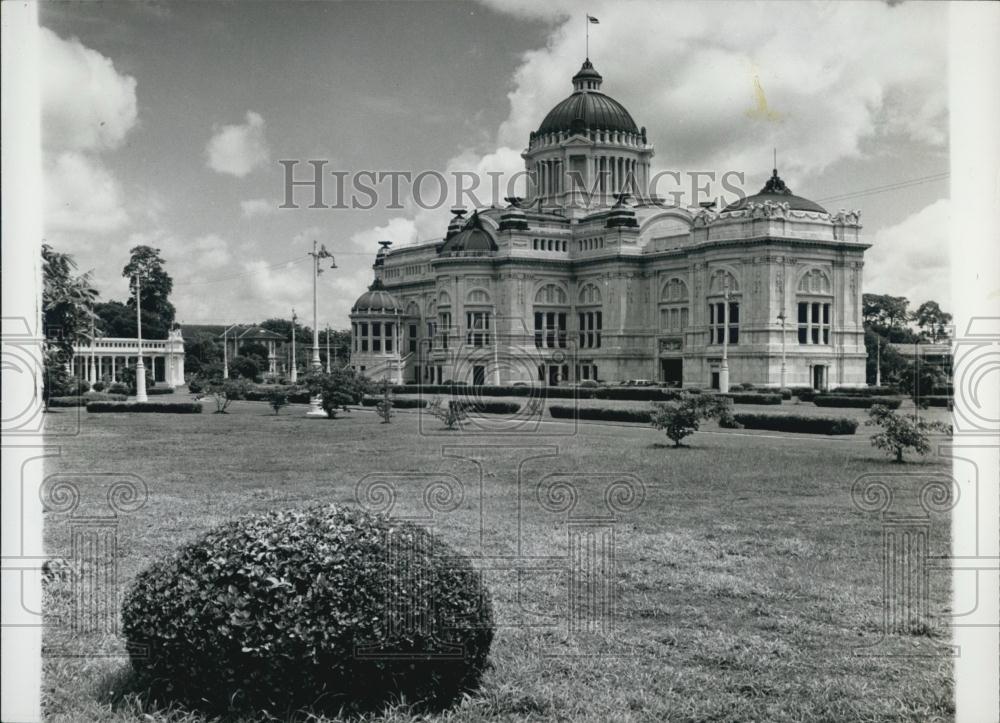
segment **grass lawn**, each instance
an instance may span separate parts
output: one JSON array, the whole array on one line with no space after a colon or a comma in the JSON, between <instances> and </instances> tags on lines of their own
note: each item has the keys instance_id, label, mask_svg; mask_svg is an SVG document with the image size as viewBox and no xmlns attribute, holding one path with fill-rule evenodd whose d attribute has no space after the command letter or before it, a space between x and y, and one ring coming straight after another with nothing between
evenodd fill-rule
<instances>
[{"instance_id":1,"label":"grass lawn","mask_svg":"<svg viewBox=\"0 0 1000 723\"><path fill-rule=\"evenodd\" d=\"M445 713L417 719L403 705L384 714L387 721L614 720L836 721L949 720L953 716L951 662L945 653L949 633L936 623L950 601L947 576L931 574L930 627L919 634L891 634L882 639L881 523L877 513L859 511L851 504L851 485L862 473L905 473L892 482L901 511L914 512L923 476L950 470L948 460L937 457L897 466L869 445L870 427L841 438L720 430L709 424L676 450L661 432L637 425L546 423L520 436L440 431L441 424L402 410L387 426L371 411L354 411L336 420L304 418L302 406L291 406L275 417L266 404L236 402L227 415L194 415L51 413L47 422L52 433L81 426L77 435L52 438L62 449L46 470L76 479L82 499L77 515L98 514L106 505L105 473L135 473L148 485L148 502L119 518L117 588L121 592L143 566L217 523L246 512L326 502L355 503L359 484L375 472L396 484L396 516L428 515L422 492L431 475L460 480L463 496L455 511L435 513L432 525L454 546L481 560L500 622L484 687ZM149 709L128 688L129 668L122 639L111 633L72 634L65 623L73 602L70 583L57 579L46 587L44 710L49 721L202 721L197 714ZM578 494L572 514L589 519L606 512L604 493L609 481L628 474L642 483L643 498L615 520L613 581L618 593L607 630L569 632L567 622L568 513L548 511L540 503L538 488L552 474L568 475ZM50 512L45 530L48 555L71 556L70 519ZM931 518L930 555L946 554L950 542L946 516ZM746 407L758 411L856 415L864 410L834 410L786 404L781 407Z\"/></svg>"}]
</instances>

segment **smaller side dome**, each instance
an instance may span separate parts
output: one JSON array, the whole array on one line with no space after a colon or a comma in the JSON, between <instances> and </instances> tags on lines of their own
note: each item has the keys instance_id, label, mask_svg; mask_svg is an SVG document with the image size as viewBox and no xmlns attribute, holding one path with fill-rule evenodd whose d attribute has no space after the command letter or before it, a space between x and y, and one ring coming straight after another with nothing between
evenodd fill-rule
<instances>
[{"instance_id":1,"label":"smaller side dome","mask_svg":"<svg viewBox=\"0 0 1000 723\"><path fill-rule=\"evenodd\" d=\"M749 203L763 203L767 201L774 203L787 204L790 210L806 211L816 213L828 213L826 209L813 201L794 195L782 179L778 175L776 167L772 172L772 177L768 179L761 191L731 204L724 209L724 211L737 211L745 209Z\"/></svg>"},{"instance_id":2,"label":"smaller side dome","mask_svg":"<svg viewBox=\"0 0 1000 723\"><path fill-rule=\"evenodd\" d=\"M496 252L499 248L491 233L485 228L477 210L460 231L446 239L439 252L440 255L485 255Z\"/></svg>"},{"instance_id":3,"label":"smaller side dome","mask_svg":"<svg viewBox=\"0 0 1000 723\"><path fill-rule=\"evenodd\" d=\"M367 291L360 296L351 308L351 314L393 314L403 311L400 303L386 288L380 279L375 279Z\"/></svg>"}]
</instances>

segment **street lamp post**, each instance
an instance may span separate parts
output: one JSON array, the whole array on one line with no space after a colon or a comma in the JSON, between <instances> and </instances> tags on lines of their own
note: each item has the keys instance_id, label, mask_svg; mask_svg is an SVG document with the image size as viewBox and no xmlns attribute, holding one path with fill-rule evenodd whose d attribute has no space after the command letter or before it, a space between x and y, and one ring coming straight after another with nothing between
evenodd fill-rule
<instances>
[{"instance_id":1,"label":"street lamp post","mask_svg":"<svg viewBox=\"0 0 1000 723\"><path fill-rule=\"evenodd\" d=\"M329 375L331 371L330 350L330 328L328 323L326 329L326 359L325 372Z\"/></svg>"},{"instance_id":2,"label":"street lamp post","mask_svg":"<svg viewBox=\"0 0 1000 723\"><path fill-rule=\"evenodd\" d=\"M296 338L295 334L297 318L294 308L293 307L291 338L291 363L290 380L292 384L296 384L298 380L296 357Z\"/></svg>"},{"instance_id":3,"label":"street lamp post","mask_svg":"<svg viewBox=\"0 0 1000 723\"><path fill-rule=\"evenodd\" d=\"M141 277L137 270L136 277L136 296L137 318L137 341L138 351L136 371L136 400L139 402L147 402L148 398L146 393L145 374L145 369L142 354L141 304L141 296L140 289Z\"/></svg>"},{"instance_id":4,"label":"street lamp post","mask_svg":"<svg viewBox=\"0 0 1000 723\"><path fill-rule=\"evenodd\" d=\"M724 288L723 333L722 356L719 377L719 391L724 394L729 392L729 376L728 353L729 327L729 307L730 291L729 274L726 273L723 280Z\"/></svg>"},{"instance_id":5,"label":"street lamp post","mask_svg":"<svg viewBox=\"0 0 1000 723\"><path fill-rule=\"evenodd\" d=\"M319 265L321 258L331 258L331 268L337 268L332 256L326 249L324 244L317 249L317 242L313 240L313 250L309 254L313 259L313 342L311 356L311 367L314 372L322 371L322 364L320 355L318 323L318 277L322 270ZM322 407L322 400L320 395L310 397L310 407L305 416L327 417L326 413Z\"/></svg>"},{"instance_id":6,"label":"street lamp post","mask_svg":"<svg viewBox=\"0 0 1000 723\"><path fill-rule=\"evenodd\" d=\"M223 337L224 341L223 348L223 379L229 379L228 362L228 331L233 329L239 324L234 324L224 329ZM235 344L234 346L234 353L235 351Z\"/></svg>"},{"instance_id":7,"label":"street lamp post","mask_svg":"<svg viewBox=\"0 0 1000 723\"><path fill-rule=\"evenodd\" d=\"M880 387L881 385L881 372L880 363L881 341L880 335L877 339L877 346L876 369L876 373L875 386Z\"/></svg>"},{"instance_id":8,"label":"street lamp post","mask_svg":"<svg viewBox=\"0 0 1000 723\"><path fill-rule=\"evenodd\" d=\"M786 316L783 308L781 312L777 317L781 324L781 354L780 381L780 388L786 388Z\"/></svg>"},{"instance_id":9,"label":"street lamp post","mask_svg":"<svg viewBox=\"0 0 1000 723\"><path fill-rule=\"evenodd\" d=\"M96 340L96 331L94 313L91 308L91 341L90 370L88 377L89 388L93 391L94 385L98 378L96 366L95 352Z\"/></svg>"}]
</instances>

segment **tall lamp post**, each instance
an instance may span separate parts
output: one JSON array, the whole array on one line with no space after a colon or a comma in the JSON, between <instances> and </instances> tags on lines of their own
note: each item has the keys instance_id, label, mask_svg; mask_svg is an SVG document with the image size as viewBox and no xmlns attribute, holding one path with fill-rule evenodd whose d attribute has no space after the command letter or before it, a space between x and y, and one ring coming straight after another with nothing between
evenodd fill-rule
<instances>
[{"instance_id":1,"label":"tall lamp post","mask_svg":"<svg viewBox=\"0 0 1000 723\"><path fill-rule=\"evenodd\" d=\"M329 375L331 371L330 348L330 328L328 323L326 329L326 336L325 340L326 344L326 357L325 372Z\"/></svg>"},{"instance_id":2,"label":"tall lamp post","mask_svg":"<svg viewBox=\"0 0 1000 723\"><path fill-rule=\"evenodd\" d=\"M880 387L881 385L881 373L880 362L881 342L881 338L879 335L877 338L877 348L876 367L876 371L875 386Z\"/></svg>"},{"instance_id":3,"label":"tall lamp post","mask_svg":"<svg viewBox=\"0 0 1000 723\"><path fill-rule=\"evenodd\" d=\"M291 340L291 363L290 380L292 384L296 384L298 380L296 357L296 334L295 336L297 317L293 307L292 319Z\"/></svg>"},{"instance_id":4,"label":"tall lamp post","mask_svg":"<svg viewBox=\"0 0 1000 723\"><path fill-rule=\"evenodd\" d=\"M786 388L786 316L783 308L781 312L777 317L781 324L781 354L780 381L780 388Z\"/></svg>"},{"instance_id":5,"label":"tall lamp post","mask_svg":"<svg viewBox=\"0 0 1000 723\"><path fill-rule=\"evenodd\" d=\"M309 254L313 259L313 342L311 356L311 367L314 372L322 371L322 364L320 355L318 323L318 277L322 270L320 266L320 259L331 258L331 268L337 268L334 258L322 244L317 251L317 242L313 240L313 250ZM317 395L310 398L310 407L305 416L327 417L327 413L323 410L321 397Z\"/></svg>"},{"instance_id":6,"label":"tall lamp post","mask_svg":"<svg viewBox=\"0 0 1000 723\"><path fill-rule=\"evenodd\" d=\"M729 327L729 311L730 289L729 274L725 273L723 280L724 288L723 333L722 356L719 377L719 391L724 394L729 392L729 376L728 353Z\"/></svg>"},{"instance_id":7,"label":"tall lamp post","mask_svg":"<svg viewBox=\"0 0 1000 723\"><path fill-rule=\"evenodd\" d=\"M137 341L138 351L136 371L136 400L139 402L147 402L148 398L146 393L145 370L142 353L141 303L141 295L140 291L141 277L137 270L135 278L136 282L137 333Z\"/></svg>"},{"instance_id":8,"label":"tall lamp post","mask_svg":"<svg viewBox=\"0 0 1000 723\"><path fill-rule=\"evenodd\" d=\"M238 326L238 324L234 324L224 329L223 337L224 341L223 348L223 379L229 379L228 362L228 332Z\"/></svg>"}]
</instances>

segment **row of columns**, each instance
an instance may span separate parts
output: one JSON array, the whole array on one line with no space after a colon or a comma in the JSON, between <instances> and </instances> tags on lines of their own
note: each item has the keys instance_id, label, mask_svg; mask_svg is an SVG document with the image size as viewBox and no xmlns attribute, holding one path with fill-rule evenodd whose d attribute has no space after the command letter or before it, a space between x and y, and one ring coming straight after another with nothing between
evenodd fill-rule
<instances>
[{"instance_id":1,"label":"row of columns","mask_svg":"<svg viewBox=\"0 0 1000 723\"><path fill-rule=\"evenodd\" d=\"M121 371L128 366L136 366L138 357L134 355L111 355L101 354L93 355L82 353L74 356L67 364L67 372L92 384L106 377L114 381L121 381ZM163 381L173 386L178 386L184 384L183 356L169 355L152 353L143 355L144 364L151 375L155 373L155 359L163 359Z\"/></svg>"},{"instance_id":2,"label":"row of columns","mask_svg":"<svg viewBox=\"0 0 1000 723\"><path fill-rule=\"evenodd\" d=\"M647 167L637 159L620 156L608 156L602 155L591 158L591 186L593 181L599 179L597 190L603 193L616 193L627 191L643 195L647 182ZM538 194L542 196L551 196L564 192L564 162L560 159L538 160L535 165Z\"/></svg>"}]
</instances>

